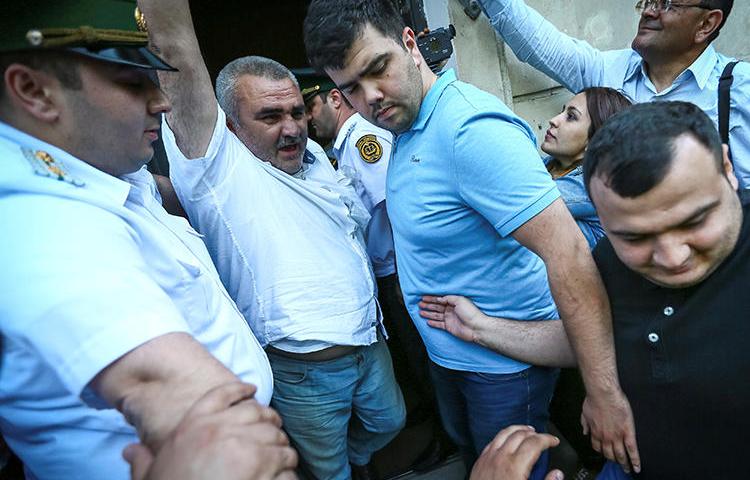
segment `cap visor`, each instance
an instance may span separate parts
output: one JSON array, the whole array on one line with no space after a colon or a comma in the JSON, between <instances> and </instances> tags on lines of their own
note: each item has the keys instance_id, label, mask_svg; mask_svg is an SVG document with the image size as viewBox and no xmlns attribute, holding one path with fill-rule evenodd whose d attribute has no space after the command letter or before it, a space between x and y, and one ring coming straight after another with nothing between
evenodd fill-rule
<instances>
[{"instance_id":1,"label":"cap visor","mask_svg":"<svg viewBox=\"0 0 750 480\"><path fill-rule=\"evenodd\" d=\"M148 69L172 71L178 71L173 67L143 46L144 47L113 47L97 49L93 49L85 47L74 47L66 49L85 56L109 62L140 68Z\"/></svg>"}]
</instances>

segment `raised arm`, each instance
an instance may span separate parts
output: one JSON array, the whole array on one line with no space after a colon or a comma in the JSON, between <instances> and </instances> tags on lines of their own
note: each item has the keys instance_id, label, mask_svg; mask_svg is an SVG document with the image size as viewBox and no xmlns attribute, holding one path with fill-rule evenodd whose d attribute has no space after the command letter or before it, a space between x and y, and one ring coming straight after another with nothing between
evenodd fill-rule
<instances>
[{"instance_id":1,"label":"raised arm","mask_svg":"<svg viewBox=\"0 0 750 480\"><path fill-rule=\"evenodd\" d=\"M240 380L187 333L173 333L160 336L132 350L104 369L91 381L90 386L97 394L120 411L139 433L142 442L156 453L193 404L208 391L221 384Z\"/></svg>"},{"instance_id":2,"label":"raised arm","mask_svg":"<svg viewBox=\"0 0 750 480\"><path fill-rule=\"evenodd\" d=\"M209 144L217 116L217 104L211 81L193 27L188 0L139 0L138 4L146 19L152 49L159 54L180 72L159 72L160 85L172 104L172 110L167 115L167 120L176 137L177 144L186 158L197 158L204 155Z\"/></svg>"},{"instance_id":3,"label":"raised arm","mask_svg":"<svg viewBox=\"0 0 750 480\"><path fill-rule=\"evenodd\" d=\"M535 10L525 4L523 0L479 0L492 26L513 51L520 61L527 63L539 70L573 92L577 92L589 86L600 85L604 71L604 61L602 53L587 43L564 34Z\"/></svg>"},{"instance_id":4,"label":"raised arm","mask_svg":"<svg viewBox=\"0 0 750 480\"><path fill-rule=\"evenodd\" d=\"M632 411L619 383L616 364L609 304L603 284L584 237L570 215L562 200L558 199L547 208L513 232L513 237L542 258L546 266L550 287L571 344L575 352L587 392L587 398L584 404L584 430L591 429L593 447L603 453L606 457L617 461L628 469L630 462L637 471L641 468L636 443Z\"/></svg>"}]
</instances>

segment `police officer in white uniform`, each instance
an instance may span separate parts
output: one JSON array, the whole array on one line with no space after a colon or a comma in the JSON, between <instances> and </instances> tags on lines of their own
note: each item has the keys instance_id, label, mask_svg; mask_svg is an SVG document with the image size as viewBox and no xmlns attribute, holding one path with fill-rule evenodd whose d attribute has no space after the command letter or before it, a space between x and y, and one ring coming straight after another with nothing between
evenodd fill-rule
<instances>
[{"instance_id":1,"label":"police officer in white uniform","mask_svg":"<svg viewBox=\"0 0 750 480\"><path fill-rule=\"evenodd\" d=\"M313 129L317 138L333 140L332 151L336 159L339 170L351 180L363 204L372 217L367 228L367 248L376 277L380 279L395 274L396 269L392 235L385 204L385 181L392 146L393 134L366 121L352 107L330 79L317 74L300 70L297 75L303 87L302 92L306 107L309 123Z\"/></svg>"},{"instance_id":2,"label":"police officer in white uniform","mask_svg":"<svg viewBox=\"0 0 750 480\"><path fill-rule=\"evenodd\" d=\"M4 165L0 180L0 217L3 223L3 247L0 252L0 331L3 338L0 375L0 428L8 444L25 464L27 478L52 479L87 478L128 479L131 475L121 453L126 445L139 441L155 455L194 402L216 386L240 380L256 385L255 399L245 406L253 419L267 418L273 383L267 357L222 285L201 238L184 219L168 215L160 205L153 178L143 167L153 154L152 144L158 137L160 116L171 107L152 77L154 70L172 68L148 50L144 19L137 14L135 0L85 0L45 3L45 10L24 4L9 4L0 21L0 65L5 77L0 89L0 156ZM277 472L295 467L296 457L279 430L273 442L263 447L264 468ZM260 453L253 445L248 445L248 455Z\"/></svg>"}]
</instances>

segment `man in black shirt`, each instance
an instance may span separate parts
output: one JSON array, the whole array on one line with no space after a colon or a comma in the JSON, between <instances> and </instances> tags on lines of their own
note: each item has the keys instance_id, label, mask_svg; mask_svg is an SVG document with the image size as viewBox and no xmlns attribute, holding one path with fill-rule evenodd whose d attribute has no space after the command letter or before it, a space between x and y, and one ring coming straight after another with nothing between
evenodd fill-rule
<instances>
[{"instance_id":1,"label":"man in black shirt","mask_svg":"<svg viewBox=\"0 0 750 480\"><path fill-rule=\"evenodd\" d=\"M695 105L683 102L659 102L636 105L610 119L591 139L584 163L585 182L608 237L600 242L594 254L611 303L619 379L633 409L642 470L631 478L669 480L748 478L743 459L748 442L744 437L750 426L750 351L745 344L750 337L750 296L742 292L750 277L750 222L745 222L746 210L737 194L737 183L727 151L709 118ZM435 327L502 352L506 320L487 317L462 296L424 297L421 314ZM631 479L614 463L608 463L598 480ZM563 364L571 359L561 347L553 359L545 357L544 364Z\"/></svg>"},{"instance_id":2,"label":"man in black shirt","mask_svg":"<svg viewBox=\"0 0 750 480\"><path fill-rule=\"evenodd\" d=\"M742 294L750 274L750 225L743 221L745 209L736 193L738 184L725 148L709 118L693 104L674 101L638 105L612 119L593 139L587 150L584 169L585 181L609 239L600 243L594 254L611 302L619 379L633 407L643 472L634 478L655 479L724 479L747 478L742 459L748 443L744 436L750 426L750 353L745 344L750 335L750 295ZM616 466L609 464L601 478L626 478Z\"/></svg>"}]
</instances>

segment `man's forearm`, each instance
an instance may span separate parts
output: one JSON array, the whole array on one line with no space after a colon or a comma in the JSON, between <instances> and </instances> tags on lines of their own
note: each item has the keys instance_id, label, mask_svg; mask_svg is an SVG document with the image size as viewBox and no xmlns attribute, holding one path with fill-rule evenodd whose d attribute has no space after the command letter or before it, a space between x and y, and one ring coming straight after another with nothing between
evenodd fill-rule
<instances>
[{"instance_id":1,"label":"man's forearm","mask_svg":"<svg viewBox=\"0 0 750 480\"><path fill-rule=\"evenodd\" d=\"M533 251L542 258L546 266L550 288L571 345L574 351L588 392L595 395L601 392L619 392L612 334L609 304L603 284L584 237L562 200L558 199L536 216L515 231L513 235L520 243Z\"/></svg>"},{"instance_id":2,"label":"man's forearm","mask_svg":"<svg viewBox=\"0 0 750 480\"><path fill-rule=\"evenodd\" d=\"M221 384L238 380L236 376L225 367L189 335L182 333L174 333L158 337L129 352L99 373L91 383L91 387L103 398L118 409L137 430L143 443L156 452L192 405L209 390Z\"/></svg>"},{"instance_id":3,"label":"man's forearm","mask_svg":"<svg viewBox=\"0 0 750 480\"><path fill-rule=\"evenodd\" d=\"M577 359L586 388L587 396L583 404L582 423L585 432L591 432L593 447L610 459L616 458L621 464L627 465L628 455L634 468L638 469L640 464L635 437L632 410L619 384L612 332L612 322L608 299L601 279L582 233L577 227L562 200L558 199L544 210L514 232L514 236L519 242L532 250L544 260L547 270L550 288Z\"/></svg>"},{"instance_id":4,"label":"man's forearm","mask_svg":"<svg viewBox=\"0 0 750 480\"><path fill-rule=\"evenodd\" d=\"M159 72L160 85L172 104L172 110L167 115L167 120L176 138L178 147L187 158L197 158L204 155L210 141L217 116L216 101L210 77L201 53L199 44L193 27L188 0L138 0L139 7L145 16L149 32L150 46L179 72Z\"/></svg>"},{"instance_id":5,"label":"man's forearm","mask_svg":"<svg viewBox=\"0 0 750 480\"><path fill-rule=\"evenodd\" d=\"M481 322L481 327L477 329L475 343L517 360L534 365L557 367L571 367L576 365L576 359L566 335L562 322L558 320L536 321L519 321L485 316L485 320Z\"/></svg>"},{"instance_id":6,"label":"man's forearm","mask_svg":"<svg viewBox=\"0 0 750 480\"><path fill-rule=\"evenodd\" d=\"M569 339L575 353L588 393L594 394L620 390L617 374L609 304L604 287L585 241L581 238L572 249L553 261L547 262L547 269L551 291L556 303Z\"/></svg>"}]
</instances>

